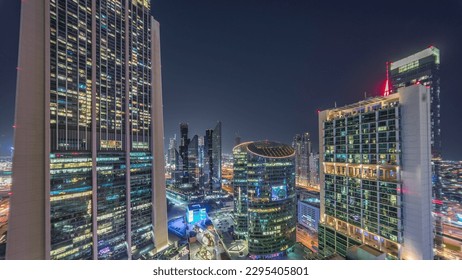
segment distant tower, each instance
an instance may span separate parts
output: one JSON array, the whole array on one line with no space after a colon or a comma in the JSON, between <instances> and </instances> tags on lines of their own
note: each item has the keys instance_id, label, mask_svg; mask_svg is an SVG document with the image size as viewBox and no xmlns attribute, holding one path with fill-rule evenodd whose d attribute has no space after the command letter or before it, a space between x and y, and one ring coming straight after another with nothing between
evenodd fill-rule
<instances>
[{"instance_id":1,"label":"distant tower","mask_svg":"<svg viewBox=\"0 0 462 280\"><path fill-rule=\"evenodd\" d=\"M400 88L416 84L421 84L430 88L430 112L431 134L431 141L432 157L435 159L441 158L441 128L440 124L441 120L440 115L441 108L440 107L440 50L432 45L430 47L407 57L391 63L390 66L390 74L391 86L394 93Z\"/></svg>"},{"instance_id":2,"label":"distant tower","mask_svg":"<svg viewBox=\"0 0 462 280\"><path fill-rule=\"evenodd\" d=\"M205 181L204 171L205 159L205 145L204 136L199 136L198 139L198 158L199 178L199 185L202 189L204 187Z\"/></svg>"},{"instance_id":3,"label":"distant tower","mask_svg":"<svg viewBox=\"0 0 462 280\"><path fill-rule=\"evenodd\" d=\"M180 167L183 174L182 177L182 183L189 183L189 172L188 151L188 147L190 139L188 137L188 124L186 123L181 123L180 126L180 136L181 134L179 150L180 158L181 162Z\"/></svg>"},{"instance_id":4,"label":"distant tower","mask_svg":"<svg viewBox=\"0 0 462 280\"><path fill-rule=\"evenodd\" d=\"M210 192L221 190L222 174L221 166L222 162L222 143L221 126L221 122L219 121L213 130L211 129L206 130L206 134L204 138L204 176L205 184L209 189Z\"/></svg>"},{"instance_id":5,"label":"distant tower","mask_svg":"<svg viewBox=\"0 0 462 280\"><path fill-rule=\"evenodd\" d=\"M435 47L431 46L423 50L407 57L391 63L389 69L393 92L395 92L400 88L416 84L420 84L429 88L430 94L430 110L431 140L433 187L432 186L433 197L436 201L440 201L444 200L443 189L439 173L441 156L442 154L440 104L440 50ZM435 245L438 250L444 250L443 243L443 232L441 214L443 205L438 204L434 204L435 218Z\"/></svg>"},{"instance_id":6,"label":"distant tower","mask_svg":"<svg viewBox=\"0 0 462 280\"><path fill-rule=\"evenodd\" d=\"M198 165L199 157L198 137L196 134L190 141L188 145L188 165L189 183L193 184L197 184L199 179L199 163Z\"/></svg>"},{"instance_id":7,"label":"distant tower","mask_svg":"<svg viewBox=\"0 0 462 280\"><path fill-rule=\"evenodd\" d=\"M312 149L311 146L310 134L307 132L303 134L295 136L293 141L292 146L295 150L295 171L296 185L302 187L308 187L310 184L310 174L309 157Z\"/></svg>"},{"instance_id":8,"label":"distant tower","mask_svg":"<svg viewBox=\"0 0 462 280\"><path fill-rule=\"evenodd\" d=\"M213 170L212 175L212 186L213 190L221 190L222 174L221 166L222 164L222 125L220 121L219 121L213 131L212 142L212 166Z\"/></svg>"},{"instance_id":9,"label":"distant tower","mask_svg":"<svg viewBox=\"0 0 462 280\"><path fill-rule=\"evenodd\" d=\"M314 187L318 187L319 185L319 154L317 153L313 153L312 151L309 156L309 173L310 185Z\"/></svg>"},{"instance_id":10,"label":"distant tower","mask_svg":"<svg viewBox=\"0 0 462 280\"><path fill-rule=\"evenodd\" d=\"M177 146L176 133L172 139L171 137L169 141L168 156L168 164L174 169L176 169L178 166L177 150Z\"/></svg>"},{"instance_id":11,"label":"distant tower","mask_svg":"<svg viewBox=\"0 0 462 280\"><path fill-rule=\"evenodd\" d=\"M240 144L241 144L241 137L236 135L234 143L234 146L236 146Z\"/></svg>"},{"instance_id":12,"label":"distant tower","mask_svg":"<svg viewBox=\"0 0 462 280\"><path fill-rule=\"evenodd\" d=\"M204 180L205 184L208 189L208 191L212 191L212 187L213 165L213 130L209 128L206 132L204 139Z\"/></svg>"}]
</instances>

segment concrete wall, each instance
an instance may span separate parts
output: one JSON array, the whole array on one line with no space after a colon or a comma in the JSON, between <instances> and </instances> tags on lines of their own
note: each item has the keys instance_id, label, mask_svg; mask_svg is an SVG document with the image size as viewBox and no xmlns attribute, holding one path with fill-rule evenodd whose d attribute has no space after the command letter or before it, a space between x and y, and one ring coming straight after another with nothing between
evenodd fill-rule
<instances>
[{"instance_id":1,"label":"concrete wall","mask_svg":"<svg viewBox=\"0 0 462 280\"><path fill-rule=\"evenodd\" d=\"M154 148L153 156L154 158L153 179L153 220L155 243L156 248L158 251L168 246L167 214L166 195L165 171L164 148L164 137L163 114L162 89L161 64L160 41L160 28L158 22L152 19L152 92L153 96L152 119L152 130L154 134L152 147Z\"/></svg>"},{"instance_id":2,"label":"concrete wall","mask_svg":"<svg viewBox=\"0 0 462 280\"><path fill-rule=\"evenodd\" d=\"M46 110L45 85L45 7L48 1L26 1L21 4L21 18L16 101L14 147L15 145L15 154L13 160L13 178L12 195L10 205L6 259L12 260L17 259L46 259L45 234L46 230L45 189L45 163L47 159L45 155L45 114Z\"/></svg>"},{"instance_id":3,"label":"concrete wall","mask_svg":"<svg viewBox=\"0 0 462 280\"><path fill-rule=\"evenodd\" d=\"M402 171L403 213L403 234L404 242L401 254L403 259L433 259L433 242L431 208L431 170L430 131L430 102L429 89L421 85L417 85L399 89L401 110L401 131Z\"/></svg>"}]
</instances>

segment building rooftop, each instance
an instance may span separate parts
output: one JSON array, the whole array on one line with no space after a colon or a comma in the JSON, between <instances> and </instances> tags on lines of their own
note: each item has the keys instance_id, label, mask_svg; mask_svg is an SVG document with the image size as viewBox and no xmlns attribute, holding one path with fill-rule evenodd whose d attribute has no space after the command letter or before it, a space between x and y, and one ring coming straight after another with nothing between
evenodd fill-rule
<instances>
[{"instance_id":1,"label":"building rooftop","mask_svg":"<svg viewBox=\"0 0 462 280\"><path fill-rule=\"evenodd\" d=\"M391 63L391 67L390 70L394 70L395 69L406 65L414 61L417 61L421 59L432 55L436 56L436 63L439 64L440 62L440 53L439 49L433 46L431 46L421 51L407 57Z\"/></svg>"},{"instance_id":2,"label":"building rooftop","mask_svg":"<svg viewBox=\"0 0 462 280\"><path fill-rule=\"evenodd\" d=\"M295 154L295 150L291 146L284 144L276 142L270 141L264 140L266 141L258 141L248 144L247 148L250 152L255 154L259 156L273 158L281 158L290 157Z\"/></svg>"},{"instance_id":3,"label":"building rooftop","mask_svg":"<svg viewBox=\"0 0 462 280\"><path fill-rule=\"evenodd\" d=\"M356 260L373 260L375 259L380 260L380 259L384 260L385 258L385 253L370 246L366 244L361 244L363 245L349 247L347 251L347 259Z\"/></svg>"},{"instance_id":4,"label":"building rooftop","mask_svg":"<svg viewBox=\"0 0 462 280\"><path fill-rule=\"evenodd\" d=\"M300 202L308 204L319 208L320 206L320 200L317 198L306 198L302 200L300 200Z\"/></svg>"}]
</instances>

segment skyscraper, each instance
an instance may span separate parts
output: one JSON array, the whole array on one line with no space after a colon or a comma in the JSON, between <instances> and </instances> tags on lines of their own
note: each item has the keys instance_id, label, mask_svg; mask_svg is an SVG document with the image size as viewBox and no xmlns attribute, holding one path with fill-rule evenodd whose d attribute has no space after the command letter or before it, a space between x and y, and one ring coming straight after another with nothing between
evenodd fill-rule
<instances>
[{"instance_id":1,"label":"skyscraper","mask_svg":"<svg viewBox=\"0 0 462 280\"><path fill-rule=\"evenodd\" d=\"M433 183L432 189L433 197L436 201L440 201L444 200L443 195L439 172L442 149L441 137L440 112L440 52L438 48L431 46L423 50L407 57L391 63L390 66L390 76L393 92L402 87L417 84L421 84L429 87L430 93L430 113L431 135L431 140ZM435 245L438 250L443 250L443 228L441 218L442 204L434 204L435 218Z\"/></svg>"},{"instance_id":2,"label":"skyscraper","mask_svg":"<svg viewBox=\"0 0 462 280\"><path fill-rule=\"evenodd\" d=\"M301 135L297 134L294 138L292 146L295 150L295 181L297 186L306 187L310 185L310 173L309 158L311 151L311 145L310 136L308 132Z\"/></svg>"},{"instance_id":3,"label":"skyscraper","mask_svg":"<svg viewBox=\"0 0 462 280\"><path fill-rule=\"evenodd\" d=\"M321 206L321 222L319 226L319 251L326 255L336 252L342 256L358 257L358 251L369 252L374 258L403 259L433 259L432 242L431 194L430 109L430 92L424 85L415 85L398 89L398 93L364 100L357 103L320 112L319 119Z\"/></svg>"},{"instance_id":4,"label":"skyscraper","mask_svg":"<svg viewBox=\"0 0 462 280\"><path fill-rule=\"evenodd\" d=\"M240 136L236 135L234 142L234 146L236 146L240 144L241 144L242 141Z\"/></svg>"},{"instance_id":5,"label":"skyscraper","mask_svg":"<svg viewBox=\"0 0 462 280\"><path fill-rule=\"evenodd\" d=\"M180 162L179 167L183 174L182 177L182 183L189 183L189 174L188 151L188 147L190 139L188 137L188 124L186 123L181 123L180 126L180 136L181 134L179 150L180 158Z\"/></svg>"},{"instance_id":6,"label":"skyscraper","mask_svg":"<svg viewBox=\"0 0 462 280\"><path fill-rule=\"evenodd\" d=\"M198 136L194 135L192 139L190 141L188 145L188 165L189 183L197 185L199 178L199 163L198 165L199 157Z\"/></svg>"},{"instance_id":7,"label":"skyscraper","mask_svg":"<svg viewBox=\"0 0 462 280\"><path fill-rule=\"evenodd\" d=\"M280 257L295 242L296 212L295 178L294 171L294 148L280 143L266 141L258 142L245 142L233 148L234 168L234 176L233 182L234 194L234 210L236 222L235 232L239 236L247 240L250 257L257 259L262 259Z\"/></svg>"},{"instance_id":8,"label":"skyscraper","mask_svg":"<svg viewBox=\"0 0 462 280\"><path fill-rule=\"evenodd\" d=\"M311 187L315 187L315 188L319 187L319 154L317 153L310 153L309 158L309 175L310 183Z\"/></svg>"},{"instance_id":9,"label":"skyscraper","mask_svg":"<svg viewBox=\"0 0 462 280\"><path fill-rule=\"evenodd\" d=\"M204 173L205 155L205 147L204 138L203 136L199 136L198 139L198 158L199 178L199 185L203 190L203 187L205 183Z\"/></svg>"},{"instance_id":10,"label":"skyscraper","mask_svg":"<svg viewBox=\"0 0 462 280\"><path fill-rule=\"evenodd\" d=\"M215 128L206 130L206 133L204 139L204 172L205 184L209 189L210 192L219 190L221 189L222 175L221 164L222 166L222 157L221 126L221 122L218 122Z\"/></svg>"},{"instance_id":11,"label":"skyscraper","mask_svg":"<svg viewBox=\"0 0 462 280\"><path fill-rule=\"evenodd\" d=\"M211 129L207 129L204 138L204 184L208 191L212 191L212 184L213 164L213 160L212 156L213 152L213 130Z\"/></svg>"},{"instance_id":12,"label":"skyscraper","mask_svg":"<svg viewBox=\"0 0 462 280\"><path fill-rule=\"evenodd\" d=\"M168 157L168 164L169 164L171 168L176 169L176 168L178 165L178 155L177 146L176 133L175 136L169 140Z\"/></svg>"},{"instance_id":13,"label":"skyscraper","mask_svg":"<svg viewBox=\"0 0 462 280\"><path fill-rule=\"evenodd\" d=\"M399 88L409 86L415 84L421 84L429 87L430 91L430 111L431 133L431 149L433 158L441 158L441 148L440 107L440 50L433 46L426 48L426 49L404 58L391 63L390 66L390 75L392 90L395 93Z\"/></svg>"},{"instance_id":14,"label":"skyscraper","mask_svg":"<svg viewBox=\"0 0 462 280\"><path fill-rule=\"evenodd\" d=\"M46 0L23 2L22 7L16 104L15 133L14 182L6 259L145 259L167 244L165 182L164 171L162 95L160 65L159 25L150 14L150 1L78 0Z\"/></svg>"},{"instance_id":15,"label":"skyscraper","mask_svg":"<svg viewBox=\"0 0 462 280\"><path fill-rule=\"evenodd\" d=\"M222 176L222 169L221 171L222 163L222 141L221 122L219 121L213 131L212 142L212 174L212 189L216 191L217 190L221 190Z\"/></svg>"}]
</instances>

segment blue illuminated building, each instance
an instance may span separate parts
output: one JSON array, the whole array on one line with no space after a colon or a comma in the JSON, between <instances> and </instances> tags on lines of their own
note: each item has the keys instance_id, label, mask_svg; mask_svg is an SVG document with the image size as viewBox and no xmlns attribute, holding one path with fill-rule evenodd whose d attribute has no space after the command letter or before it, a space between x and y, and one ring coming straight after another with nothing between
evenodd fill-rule
<instances>
[{"instance_id":1,"label":"blue illuminated building","mask_svg":"<svg viewBox=\"0 0 462 280\"><path fill-rule=\"evenodd\" d=\"M207 212L206 207L200 204L189 204L187 210L186 219L189 224L194 224L206 219L207 217Z\"/></svg>"}]
</instances>

